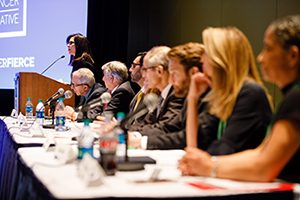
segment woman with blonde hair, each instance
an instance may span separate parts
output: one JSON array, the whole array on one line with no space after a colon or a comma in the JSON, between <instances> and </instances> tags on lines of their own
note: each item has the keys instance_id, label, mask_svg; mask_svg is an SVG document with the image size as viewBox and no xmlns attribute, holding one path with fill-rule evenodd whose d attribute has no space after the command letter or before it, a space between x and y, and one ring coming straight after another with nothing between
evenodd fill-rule
<instances>
[{"instance_id":1,"label":"woman with blonde hair","mask_svg":"<svg viewBox=\"0 0 300 200\"><path fill-rule=\"evenodd\" d=\"M234 27L225 27L223 28L208 28L203 31L203 41L205 48L205 52L202 57L203 67L203 73L198 73L193 75L188 95L187 124L186 134L188 147L198 147L205 150L210 154L215 155L222 155L229 154L257 147L265 137L272 113L270 104L267 93L260 78L257 70L253 53L251 46L247 38L241 31ZM208 147L204 147L198 146L197 141L201 141L201 133L198 139L198 124L203 123L198 121L197 104L201 95L205 92L207 88L211 88L210 92L200 101L207 101L209 108L209 112L219 118L220 120L215 139Z\"/></svg>"},{"instance_id":2,"label":"woman with blonde hair","mask_svg":"<svg viewBox=\"0 0 300 200\"><path fill-rule=\"evenodd\" d=\"M262 72L264 79L275 83L282 91L284 95L283 99L274 116L268 136L260 146L254 149L245 151L231 155L214 157L201 150L194 148L186 148L187 153L180 161L180 168L183 174L192 175L212 176L214 177L253 181L273 181L276 177L286 180L300 183L300 128L300 86L300 14L293 16L289 16L276 20L270 24L265 33L264 38L264 46L258 57L258 60L262 67Z\"/></svg>"}]
</instances>

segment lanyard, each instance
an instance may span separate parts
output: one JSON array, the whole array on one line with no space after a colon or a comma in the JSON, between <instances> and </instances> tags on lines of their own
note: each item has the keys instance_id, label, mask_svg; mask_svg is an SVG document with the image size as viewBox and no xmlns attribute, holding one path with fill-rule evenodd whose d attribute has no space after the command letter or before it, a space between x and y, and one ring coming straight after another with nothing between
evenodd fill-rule
<instances>
[{"instance_id":1,"label":"lanyard","mask_svg":"<svg viewBox=\"0 0 300 200\"><path fill-rule=\"evenodd\" d=\"M220 119L218 126L217 139L220 140L225 129L227 125L227 123L221 120Z\"/></svg>"},{"instance_id":2,"label":"lanyard","mask_svg":"<svg viewBox=\"0 0 300 200\"><path fill-rule=\"evenodd\" d=\"M220 120L218 126L217 139L220 140L225 129L227 125L228 124L224 121ZM267 126L266 136L268 135L273 126L273 123L270 123L268 127ZM299 81L297 81L297 82L293 84L292 89L298 88L299 86ZM277 112L277 108L276 110L275 114Z\"/></svg>"}]
</instances>

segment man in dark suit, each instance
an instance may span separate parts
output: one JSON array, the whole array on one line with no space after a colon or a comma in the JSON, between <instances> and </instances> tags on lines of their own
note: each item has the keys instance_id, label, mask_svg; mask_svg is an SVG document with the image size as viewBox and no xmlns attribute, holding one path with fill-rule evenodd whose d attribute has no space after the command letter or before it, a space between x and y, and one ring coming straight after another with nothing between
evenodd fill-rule
<instances>
[{"instance_id":1,"label":"man in dark suit","mask_svg":"<svg viewBox=\"0 0 300 200\"><path fill-rule=\"evenodd\" d=\"M105 84L106 87L111 94L112 96L111 100L108 104L103 110L103 112L111 112L115 115L115 117L118 112L122 112L126 114L129 112L129 105L131 101L135 94L130 84L127 80L128 76L128 70L125 64L118 61L112 61L107 63L102 66L103 74L103 80Z\"/></svg>"},{"instance_id":2,"label":"man in dark suit","mask_svg":"<svg viewBox=\"0 0 300 200\"><path fill-rule=\"evenodd\" d=\"M75 94L81 97L78 106L76 107L83 106L98 99L99 99L100 102L100 95L106 91L106 88L99 83L95 83L95 80L93 72L87 68L80 68L72 73L71 87ZM85 117L81 112L75 112L76 108L75 110L71 107L66 105L65 110L66 116L68 119L80 121ZM99 113L99 112L96 108L92 108L87 111L87 117L93 120Z\"/></svg>"},{"instance_id":3,"label":"man in dark suit","mask_svg":"<svg viewBox=\"0 0 300 200\"><path fill-rule=\"evenodd\" d=\"M202 68L201 57L204 51L203 45L196 43L188 43L186 44L177 46L172 48L168 53L168 70L170 75L170 79L174 89L174 96L183 98L187 95L192 74L198 72ZM186 101L180 113L172 118L168 123L163 126L151 126L151 129L144 130L142 129L138 131L144 136L139 135L135 132L131 133L129 142L132 146L145 148L146 149L174 149L183 148L186 146L185 133L186 111ZM218 132L214 129L216 128L219 120L207 112L206 103L199 104L199 119L203 122L199 130L199 134L204 136L197 138L202 138L202 140L198 142L200 148L204 148L210 144L216 137L214 133Z\"/></svg>"},{"instance_id":4,"label":"man in dark suit","mask_svg":"<svg viewBox=\"0 0 300 200\"><path fill-rule=\"evenodd\" d=\"M143 76L145 80L144 83L148 88L157 88L161 93L160 98L161 100L156 109L152 112L147 114L144 121L132 125L128 130L138 132L142 135L145 136L157 134L151 130L157 129L161 130L165 133L181 130L181 123L178 121L174 121L177 115L179 115L185 98L181 97L175 96L175 92L173 86L169 83L168 60L167 55L170 49L169 47L163 46L158 46L152 48L146 55L144 58L143 72Z\"/></svg>"},{"instance_id":5,"label":"man in dark suit","mask_svg":"<svg viewBox=\"0 0 300 200\"><path fill-rule=\"evenodd\" d=\"M147 91L147 90L144 86L144 79L142 76L142 69L144 57L145 56L147 52L139 52L137 56L133 61L129 70L131 78L131 81L138 84L140 87L140 89L134 97L131 102L129 106L129 113L131 113L142 108L144 105L143 100L144 102L144 97ZM136 122L140 122L144 119L146 115L142 115L132 120L132 124Z\"/></svg>"}]
</instances>

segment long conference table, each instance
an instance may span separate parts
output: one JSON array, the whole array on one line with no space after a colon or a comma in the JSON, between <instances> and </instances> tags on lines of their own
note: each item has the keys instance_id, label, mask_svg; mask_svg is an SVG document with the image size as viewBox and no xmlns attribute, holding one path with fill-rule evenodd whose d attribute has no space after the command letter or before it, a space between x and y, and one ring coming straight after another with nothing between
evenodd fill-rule
<instances>
[{"instance_id":1,"label":"long conference table","mask_svg":"<svg viewBox=\"0 0 300 200\"><path fill-rule=\"evenodd\" d=\"M64 163L55 157L55 145L51 145L47 148L51 142L49 142L49 134L55 143L68 145L76 152L77 146L77 142L71 139L82 129L82 124L68 122L68 126L72 128L65 133L57 133L53 130L31 127L32 130L22 130L18 125L15 119L8 117L1 117L4 121L0 119L0 199L109 199L113 198L132 199L245 199L299 199L299 193L300 189L298 184L286 183L279 180L271 183L243 182L224 179L209 178L205 177L183 176L177 168L177 163L184 153L184 150L129 150L129 157L140 156L148 156L156 160L156 164L146 164L144 170L125 172L117 171L114 176L105 176L101 177L101 184L90 186L78 175L79 166L80 162L76 160L69 163ZM99 157L99 150L97 144L94 147L94 157ZM153 178L154 173L156 175L154 180Z\"/></svg>"}]
</instances>

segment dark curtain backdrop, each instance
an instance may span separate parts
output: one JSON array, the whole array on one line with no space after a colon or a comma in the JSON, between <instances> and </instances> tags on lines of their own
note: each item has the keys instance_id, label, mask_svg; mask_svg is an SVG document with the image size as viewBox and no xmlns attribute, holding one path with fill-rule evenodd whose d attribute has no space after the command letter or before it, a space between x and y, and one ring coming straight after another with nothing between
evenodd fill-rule
<instances>
[{"instance_id":1,"label":"dark curtain backdrop","mask_svg":"<svg viewBox=\"0 0 300 200\"><path fill-rule=\"evenodd\" d=\"M114 60L117 60L123 62L128 66L127 59L128 40L129 0L88 0L88 15L87 32L87 36L91 44L93 55L97 66L102 77L101 66L107 62Z\"/></svg>"}]
</instances>

